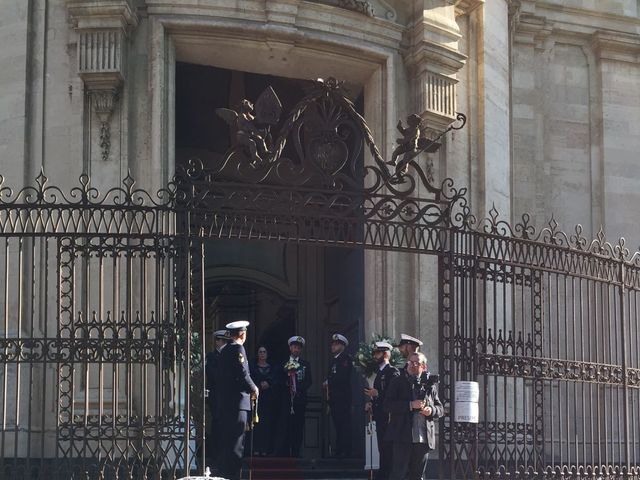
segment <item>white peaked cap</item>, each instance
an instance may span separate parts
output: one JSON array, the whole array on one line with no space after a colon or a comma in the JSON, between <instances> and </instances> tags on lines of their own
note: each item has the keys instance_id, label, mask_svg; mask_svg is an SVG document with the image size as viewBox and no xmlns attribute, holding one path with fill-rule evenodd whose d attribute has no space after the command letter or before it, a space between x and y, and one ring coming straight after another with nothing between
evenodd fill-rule
<instances>
[{"instance_id":1,"label":"white peaked cap","mask_svg":"<svg viewBox=\"0 0 640 480\"><path fill-rule=\"evenodd\" d=\"M244 320L238 320L240 321L235 321L227 324L226 329L230 331L241 331L246 330L249 325L249 322Z\"/></svg>"},{"instance_id":2,"label":"white peaked cap","mask_svg":"<svg viewBox=\"0 0 640 480\"><path fill-rule=\"evenodd\" d=\"M401 339L400 344L406 343L410 343L418 346L422 346L423 342L416 338L406 334L402 333L401 335Z\"/></svg>"},{"instance_id":3,"label":"white peaked cap","mask_svg":"<svg viewBox=\"0 0 640 480\"><path fill-rule=\"evenodd\" d=\"M393 347L390 343L382 341L378 341L374 343L375 347L375 350L384 351L390 351L394 348Z\"/></svg>"},{"instance_id":4,"label":"white peaked cap","mask_svg":"<svg viewBox=\"0 0 640 480\"><path fill-rule=\"evenodd\" d=\"M288 339L288 344L290 345L293 343L298 343L304 346L305 344L306 343L304 338L300 336L293 336Z\"/></svg>"},{"instance_id":5,"label":"white peaked cap","mask_svg":"<svg viewBox=\"0 0 640 480\"><path fill-rule=\"evenodd\" d=\"M340 334L337 333L332 335L332 342L337 341L337 342L341 342L346 346L350 345L348 339L344 336Z\"/></svg>"},{"instance_id":6,"label":"white peaked cap","mask_svg":"<svg viewBox=\"0 0 640 480\"><path fill-rule=\"evenodd\" d=\"M216 330L214 333L214 337L220 339L228 339L229 337L228 331L225 329L221 329L223 330Z\"/></svg>"}]
</instances>

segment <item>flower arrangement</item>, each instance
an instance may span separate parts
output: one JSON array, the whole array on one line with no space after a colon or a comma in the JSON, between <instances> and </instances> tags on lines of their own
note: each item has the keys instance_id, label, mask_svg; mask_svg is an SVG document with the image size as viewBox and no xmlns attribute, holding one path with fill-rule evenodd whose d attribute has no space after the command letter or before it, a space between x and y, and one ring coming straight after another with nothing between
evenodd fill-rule
<instances>
[{"instance_id":1,"label":"flower arrangement","mask_svg":"<svg viewBox=\"0 0 640 480\"><path fill-rule=\"evenodd\" d=\"M297 362L292 360L290 360L284 365L284 369L288 371L293 370L297 370L300 366L301 365Z\"/></svg>"},{"instance_id":2,"label":"flower arrangement","mask_svg":"<svg viewBox=\"0 0 640 480\"><path fill-rule=\"evenodd\" d=\"M293 401L297 393L297 378L296 373L300 366L299 362L290 360L284 365L284 369L287 371L290 400L290 413L292 416L295 412L294 409L294 405Z\"/></svg>"},{"instance_id":3,"label":"flower arrangement","mask_svg":"<svg viewBox=\"0 0 640 480\"><path fill-rule=\"evenodd\" d=\"M377 334L373 334L371 342L361 342L355 354L353 363L355 368L356 368L361 372L363 376L368 377L376 373L379 367L373 358L373 353L376 342L382 341L390 343L392 345L396 345L395 340L385 336ZM404 365L404 359L397 348L393 348L391 352L390 365L400 368Z\"/></svg>"}]
</instances>

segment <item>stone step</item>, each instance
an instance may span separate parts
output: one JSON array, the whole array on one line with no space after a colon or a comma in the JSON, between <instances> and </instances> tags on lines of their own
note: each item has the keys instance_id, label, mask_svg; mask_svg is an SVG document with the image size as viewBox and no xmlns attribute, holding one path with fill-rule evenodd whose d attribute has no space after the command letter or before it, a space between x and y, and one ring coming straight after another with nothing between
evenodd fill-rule
<instances>
[{"instance_id":1,"label":"stone step","mask_svg":"<svg viewBox=\"0 0 640 480\"><path fill-rule=\"evenodd\" d=\"M363 459L304 459L269 457L254 457L251 466L251 480L273 480L282 479L292 480L315 479L364 479L369 478L369 472L363 470ZM243 478L249 479L249 460L246 458L243 470Z\"/></svg>"}]
</instances>

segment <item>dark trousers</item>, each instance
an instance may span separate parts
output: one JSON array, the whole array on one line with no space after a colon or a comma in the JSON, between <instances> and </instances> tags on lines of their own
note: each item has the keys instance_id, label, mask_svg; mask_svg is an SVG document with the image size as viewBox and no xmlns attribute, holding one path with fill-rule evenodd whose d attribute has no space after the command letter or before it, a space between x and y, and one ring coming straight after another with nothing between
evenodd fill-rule
<instances>
[{"instance_id":1,"label":"dark trousers","mask_svg":"<svg viewBox=\"0 0 640 480\"><path fill-rule=\"evenodd\" d=\"M253 439L253 452L256 453L270 454L273 450L273 443L274 434L273 430L274 426L274 409L270 397L263 401L263 394L261 394L258 410L259 422L254 426Z\"/></svg>"},{"instance_id":2,"label":"dark trousers","mask_svg":"<svg viewBox=\"0 0 640 480\"><path fill-rule=\"evenodd\" d=\"M212 416L207 430L206 445L206 466L216 467L221 450L220 438L221 440L221 430L219 418Z\"/></svg>"},{"instance_id":3,"label":"dark trousers","mask_svg":"<svg viewBox=\"0 0 640 480\"><path fill-rule=\"evenodd\" d=\"M301 450L304 432L306 405L302 404L297 404L294 408L294 412L292 415L288 406L286 412L284 410L280 418L281 426L281 432L278 436L278 446L275 453L280 456L287 456L299 457Z\"/></svg>"},{"instance_id":4,"label":"dark trousers","mask_svg":"<svg viewBox=\"0 0 640 480\"><path fill-rule=\"evenodd\" d=\"M330 410L336 434L335 451L335 456L350 456L351 452L351 408L350 404L332 404L330 406Z\"/></svg>"},{"instance_id":5,"label":"dark trousers","mask_svg":"<svg viewBox=\"0 0 640 480\"><path fill-rule=\"evenodd\" d=\"M409 443L393 442L393 457L392 461L393 465L391 473L390 480L424 480L424 476L428 458L429 446L425 443Z\"/></svg>"},{"instance_id":6,"label":"dark trousers","mask_svg":"<svg viewBox=\"0 0 640 480\"><path fill-rule=\"evenodd\" d=\"M384 441L388 423L376 420L376 427L377 443L379 454L379 469L376 478L379 480L389 480L392 466L392 459L393 447L390 441Z\"/></svg>"},{"instance_id":7,"label":"dark trousers","mask_svg":"<svg viewBox=\"0 0 640 480\"><path fill-rule=\"evenodd\" d=\"M225 478L231 480L239 480L241 475L242 458L243 454L245 431L248 415L247 411L242 410L234 412L225 412L220 420L221 439L220 444L220 457L219 461L220 467L220 475Z\"/></svg>"}]
</instances>

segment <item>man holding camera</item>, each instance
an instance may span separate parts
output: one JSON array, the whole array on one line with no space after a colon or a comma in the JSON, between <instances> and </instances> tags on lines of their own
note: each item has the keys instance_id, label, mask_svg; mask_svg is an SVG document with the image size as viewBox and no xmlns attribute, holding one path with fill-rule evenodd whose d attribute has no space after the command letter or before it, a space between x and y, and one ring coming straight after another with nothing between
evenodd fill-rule
<instances>
[{"instance_id":1,"label":"man holding camera","mask_svg":"<svg viewBox=\"0 0 640 480\"><path fill-rule=\"evenodd\" d=\"M407 375L401 375L393 378L389 386L384 402L384 408L390 415L385 440L392 442L392 470L390 478L394 479L423 480L429 452L435 449L435 420L444 414L444 409L439 399L437 390L438 376L427 373L427 359L423 353L411 353L407 359Z\"/></svg>"}]
</instances>

